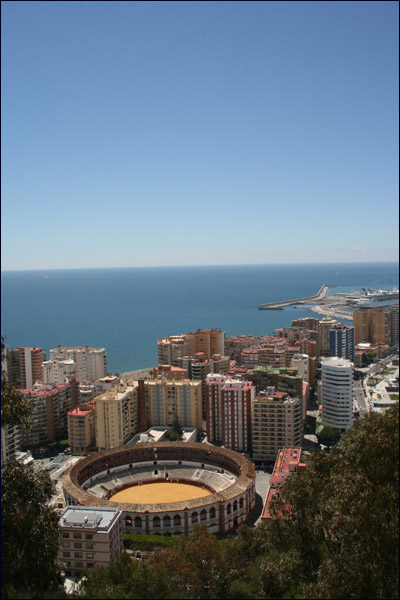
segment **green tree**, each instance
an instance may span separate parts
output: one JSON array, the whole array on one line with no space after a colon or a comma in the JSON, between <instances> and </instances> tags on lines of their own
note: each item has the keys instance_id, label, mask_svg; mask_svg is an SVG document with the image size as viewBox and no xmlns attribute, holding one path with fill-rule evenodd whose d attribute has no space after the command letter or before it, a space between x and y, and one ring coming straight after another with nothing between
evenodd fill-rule
<instances>
[{"instance_id":1,"label":"green tree","mask_svg":"<svg viewBox=\"0 0 400 600\"><path fill-rule=\"evenodd\" d=\"M47 505L53 493L53 485L47 471L35 468L32 464L24 465L13 458L3 464L1 470L1 520L2 524L1 547L2 558L1 565L1 598L63 597L62 578L57 559L59 544L58 516L56 511ZM30 403L16 390L7 381L6 373L1 372L2 387L1 410L2 426L8 425L29 424ZM5 342L2 338L2 358Z\"/></svg>"},{"instance_id":2,"label":"green tree","mask_svg":"<svg viewBox=\"0 0 400 600\"><path fill-rule=\"evenodd\" d=\"M295 550L298 554L300 579L305 596L313 598L398 598L398 482L399 456L398 433L399 410L397 405L382 415L371 413L354 424L329 455L318 453L312 455L306 473L298 473L288 478L274 501L275 518L266 526L268 545L280 554L282 560Z\"/></svg>"}]
</instances>

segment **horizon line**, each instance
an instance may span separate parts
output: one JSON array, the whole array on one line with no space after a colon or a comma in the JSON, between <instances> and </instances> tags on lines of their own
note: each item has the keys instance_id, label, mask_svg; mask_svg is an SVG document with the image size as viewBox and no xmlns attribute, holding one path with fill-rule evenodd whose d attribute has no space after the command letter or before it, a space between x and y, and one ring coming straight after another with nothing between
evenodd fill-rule
<instances>
[{"instance_id":1,"label":"horizon line","mask_svg":"<svg viewBox=\"0 0 400 600\"><path fill-rule=\"evenodd\" d=\"M399 260L366 260L364 261L349 261L345 262L335 261L313 262L283 262L261 263L239 263L211 264L200 264L162 265L147 265L125 266L99 267L53 267L26 269L22 268L12 269L1 269L1 273L16 272L34 272L57 271L82 270L101 270L134 269L160 269L177 268L226 267L275 266L328 265L343 265L382 264L398 264Z\"/></svg>"}]
</instances>

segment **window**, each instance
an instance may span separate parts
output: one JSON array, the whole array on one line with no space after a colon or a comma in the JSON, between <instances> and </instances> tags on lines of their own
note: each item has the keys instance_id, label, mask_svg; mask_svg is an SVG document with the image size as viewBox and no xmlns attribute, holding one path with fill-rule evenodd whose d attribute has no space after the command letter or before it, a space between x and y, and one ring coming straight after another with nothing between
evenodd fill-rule
<instances>
[{"instance_id":1,"label":"window","mask_svg":"<svg viewBox=\"0 0 400 600\"><path fill-rule=\"evenodd\" d=\"M62 542L62 547L67 548L71 547L70 546L70 543L68 542Z\"/></svg>"},{"instance_id":2,"label":"window","mask_svg":"<svg viewBox=\"0 0 400 600\"><path fill-rule=\"evenodd\" d=\"M135 527L140 528L142 527L142 521L141 517L135 517Z\"/></svg>"},{"instance_id":3,"label":"window","mask_svg":"<svg viewBox=\"0 0 400 600\"><path fill-rule=\"evenodd\" d=\"M153 527L155 528L159 528L160 526L160 518L158 517L154 517L153 520Z\"/></svg>"},{"instance_id":4,"label":"window","mask_svg":"<svg viewBox=\"0 0 400 600\"><path fill-rule=\"evenodd\" d=\"M81 549L82 547L82 543L74 543L74 548L77 549Z\"/></svg>"},{"instance_id":5,"label":"window","mask_svg":"<svg viewBox=\"0 0 400 600\"><path fill-rule=\"evenodd\" d=\"M87 553L86 556L87 559L93 559L94 557L94 553Z\"/></svg>"},{"instance_id":6,"label":"window","mask_svg":"<svg viewBox=\"0 0 400 600\"><path fill-rule=\"evenodd\" d=\"M94 544L92 543L86 543L86 549L94 549Z\"/></svg>"},{"instance_id":7,"label":"window","mask_svg":"<svg viewBox=\"0 0 400 600\"><path fill-rule=\"evenodd\" d=\"M75 552L74 555L75 558L82 558L83 556L84 555L80 552Z\"/></svg>"},{"instance_id":8,"label":"window","mask_svg":"<svg viewBox=\"0 0 400 600\"><path fill-rule=\"evenodd\" d=\"M91 563L87 563L87 568L92 568L94 567L94 563L90 562Z\"/></svg>"},{"instance_id":9,"label":"window","mask_svg":"<svg viewBox=\"0 0 400 600\"><path fill-rule=\"evenodd\" d=\"M83 568L83 562L78 561L80 562L75 562L75 567L78 568Z\"/></svg>"},{"instance_id":10,"label":"window","mask_svg":"<svg viewBox=\"0 0 400 600\"><path fill-rule=\"evenodd\" d=\"M74 533L73 536L74 539L82 539L82 534L80 533Z\"/></svg>"},{"instance_id":11,"label":"window","mask_svg":"<svg viewBox=\"0 0 400 600\"><path fill-rule=\"evenodd\" d=\"M63 557L68 558L70 557L70 552L63 552Z\"/></svg>"},{"instance_id":12,"label":"window","mask_svg":"<svg viewBox=\"0 0 400 600\"><path fill-rule=\"evenodd\" d=\"M93 535L91 534L86 534L85 538L87 539L85 540L91 540L93 539Z\"/></svg>"},{"instance_id":13,"label":"window","mask_svg":"<svg viewBox=\"0 0 400 600\"><path fill-rule=\"evenodd\" d=\"M67 532L62 532L62 538L69 538L69 533Z\"/></svg>"}]
</instances>

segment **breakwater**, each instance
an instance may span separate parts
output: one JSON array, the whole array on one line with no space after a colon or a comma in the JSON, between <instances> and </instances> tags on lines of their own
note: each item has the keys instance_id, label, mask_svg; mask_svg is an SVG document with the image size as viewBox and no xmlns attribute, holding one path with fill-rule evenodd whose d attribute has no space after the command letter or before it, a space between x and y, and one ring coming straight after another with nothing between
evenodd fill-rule
<instances>
[{"instance_id":1,"label":"breakwater","mask_svg":"<svg viewBox=\"0 0 400 600\"><path fill-rule=\"evenodd\" d=\"M320 289L316 295L308 297L289 300L271 303L261 304L258 306L259 310L278 309L285 306L289 306L293 304L302 303L317 302L324 298L325 298L328 288L337 288L337 285L323 285Z\"/></svg>"}]
</instances>

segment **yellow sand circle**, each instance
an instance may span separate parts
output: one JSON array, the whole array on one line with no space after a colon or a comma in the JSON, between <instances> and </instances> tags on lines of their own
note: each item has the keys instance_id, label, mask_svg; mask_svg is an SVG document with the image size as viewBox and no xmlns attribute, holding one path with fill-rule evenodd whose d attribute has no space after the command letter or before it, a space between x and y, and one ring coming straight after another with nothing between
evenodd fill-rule
<instances>
[{"instance_id":1,"label":"yellow sand circle","mask_svg":"<svg viewBox=\"0 0 400 600\"><path fill-rule=\"evenodd\" d=\"M177 502L205 497L211 495L210 491L194 485L179 483L161 482L152 483L134 486L118 492L108 499L113 502L118 502L144 504L153 504Z\"/></svg>"}]
</instances>

